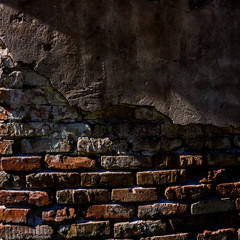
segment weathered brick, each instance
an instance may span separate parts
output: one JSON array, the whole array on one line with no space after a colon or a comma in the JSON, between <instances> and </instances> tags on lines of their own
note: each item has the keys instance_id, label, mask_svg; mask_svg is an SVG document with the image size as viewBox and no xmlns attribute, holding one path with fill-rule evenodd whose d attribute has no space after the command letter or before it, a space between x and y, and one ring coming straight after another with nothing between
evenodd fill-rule
<instances>
[{"instance_id":1,"label":"weathered brick","mask_svg":"<svg viewBox=\"0 0 240 240\"><path fill-rule=\"evenodd\" d=\"M221 229L216 231L210 232L212 231L204 231L204 233L200 234L198 234L197 239L198 240L213 240L217 239L222 240L237 240L237 236L236 232L234 228L230 228L226 229Z\"/></svg>"},{"instance_id":2,"label":"weathered brick","mask_svg":"<svg viewBox=\"0 0 240 240\"><path fill-rule=\"evenodd\" d=\"M133 185L134 183L134 177L132 173L126 172L98 172L96 173L82 173L81 176L81 185L85 187L103 187L122 186L126 186Z\"/></svg>"},{"instance_id":3,"label":"weathered brick","mask_svg":"<svg viewBox=\"0 0 240 240\"><path fill-rule=\"evenodd\" d=\"M154 186L172 184L181 184L186 182L187 178L185 169L181 169L183 170L170 170L152 171L138 172L137 175L137 184L145 186L146 185L152 185Z\"/></svg>"},{"instance_id":4,"label":"weathered brick","mask_svg":"<svg viewBox=\"0 0 240 240\"><path fill-rule=\"evenodd\" d=\"M31 205L42 206L49 205L51 202L49 195L45 192L41 191L13 191L1 190L0 193L0 204L5 205Z\"/></svg>"},{"instance_id":5,"label":"weathered brick","mask_svg":"<svg viewBox=\"0 0 240 240\"><path fill-rule=\"evenodd\" d=\"M59 209L55 209L47 211L43 211L42 214L42 220L45 222L63 222L69 220L75 220L77 217L78 211L74 208L70 208L64 207L66 208Z\"/></svg>"},{"instance_id":6,"label":"weathered brick","mask_svg":"<svg viewBox=\"0 0 240 240\"><path fill-rule=\"evenodd\" d=\"M43 153L62 153L71 152L71 151L73 147L73 142L66 139L55 139L52 135L48 138L34 139L23 139L21 142L21 149L23 153L34 153L38 154Z\"/></svg>"},{"instance_id":7,"label":"weathered brick","mask_svg":"<svg viewBox=\"0 0 240 240\"><path fill-rule=\"evenodd\" d=\"M220 169L216 170L212 170L208 171L203 178L199 180L199 182L204 183L217 183L225 181L228 179L228 173L226 169Z\"/></svg>"},{"instance_id":8,"label":"weathered brick","mask_svg":"<svg viewBox=\"0 0 240 240\"><path fill-rule=\"evenodd\" d=\"M166 232L166 224L161 221L161 220L154 221L148 220L150 221L144 221L140 220L140 221L131 222L127 222L119 223L114 224L114 237L128 237L145 236L163 234Z\"/></svg>"},{"instance_id":9,"label":"weathered brick","mask_svg":"<svg viewBox=\"0 0 240 240\"><path fill-rule=\"evenodd\" d=\"M47 154L45 157L45 167L48 169L54 169L69 170L73 169L84 170L92 170L96 169L96 161L90 158L86 157L81 157L77 156L77 157L58 155L51 155Z\"/></svg>"},{"instance_id":10,"label":"weathered brick","mask_svg":"<svg viewBox=\"0 0 240 240\"><path fill-rule=\"evenodd\" d=\"M51 133L52 129L53 128L52 123L46 122L32 122L30 123L0 123L0 137L12 137L10 138L17 137L30 137L47 136Z\"/></svg>"},{"instance_id":11,"label":"weathered brick","mask_svg":"<svg viewBox=\"0 0 240 240\"><path fill-rule=\"evenodd\" d=\"M7 173L4 171L0 171L0 189L20 189L25 187L25 176L21 175L11 174Z\"/></svg>"},{"instance_id":12,"label":"weathered brick","mask_svg":"<svg viewBox=\"0 0 240 240\"><path fill-rule=\"evenodd\" d=\"M9 225L0 225L0 238L3 239L13 240L20 239L28 240L27 239L31 240L34 239L39 240L43 240L52 239L53 231L53 229L49 226L45 225L35 226L29 226Z\"/></svg>"},{"instance_id":13,"label":"weathered brick","mask_svg":"<svg viewBox=\"0 0 240 240\"><path fill-rule=\"evenodd\" d=\"M148 219L148 218L152 219L154 218L158 218L164 215L177 215L186 214L188 211L188 205L184 204L174 203L154 203L156 204L139 206L138 211L138 217Z\"/></svg>"},{"instance_id":14,"label":"weathered brick","mask_svg":"<svg viewBox=\"0 0 240 240\"><path fill-rule=\"evenodd\" d=\"M12 155L13 153L13 147L14 141L12 140L4 140L0 141L0 155Z\"/></svg>"},{"instance_id":15,"label":"weathered brick","mask_svg":"<svg viewBox=\"0 0 240 240\"><path fill-rule=\"evenodd\" d=\"M156 138L138 138L140 137L133 139L133 151L137 152L141 151L156 152L169 152L178 148L182 145L182 140L178 138L174 139L169 139L165 137L160 138L162 139Z\"/></svg>"},{"instance_id":16,"label":"weathered brick","mask_svg":"<svg viewBox=\"0 0 240 240\"><path fill-rule=\"evenodd\" d=\"M30 209L11 208L8 209L4 208L0 208L0 221L4 223L27 223L28 215L30 211Z\"/></svg>"},{"instance_id":17,"label":"weathered brick","mask_svg":"<svg viewBox=\"0 0 240 240\"><path fill-rule=\"evenodd\" d=\"M202 156L200 155L158 155L154 157L154 167L159 169L170 168L188 168L193 167L202 166L203 162Z\"/></svg>"},{"instance_id":18,"label":"weathered brick","mask_svg":"<svg viewBox=\"0 0 240 240\"><path fill-rule=\"evenodd\" d=\"M73 120L78 118L78 114L77 111L69 106L53 106L45 105L42 105L38 106L30 106L30 108L27 114L28 118L32 121L51 120Z\"/></svg>"},{"instance_id":19,"label":"weathered brick","mask_svg":"<svg viewBox=\"0 0 240 240\"><path fill-rule=\"evenodd\" d=\"M224 228L234 226L236 223L237 219L235 215L231 212L232 213L217 213L213 214L193 215L185 215L177 218L169 219L171 230L177 233L180 232L191 232L195 231L197 232L208 229L216 228L216 226L220 228Z\"/></svg>"},{"instance_id":20,"label":"weathered brick","mask_svg":"<svg viewBox=\"0 0 240 240\"><path fill-rule=\"evenodd\" d=\"M131 206L125 206L117 204L110 204L106 205L93 205L89 207L88 208L85 215L86 218L91 219L97 220L102 219L129 219L134 217L134 210L135 208Z\"/></svg>"},{"instance_id":21,"label":"weathered brick","mask_svg":"<svg viewBox=\"0 0 240 240\"><path fill-rule=\"evenodd\" d=\"M126 170L135 169L149 168L152 167L152 158L148 156L132 156L128 155L130 156L102 156L101 159L101 166L104 168L109 170L120 169Z\"/></svg>"},{"instance_id":22,"label":"weathered brick","mask_svg":"<svg viewBox=\"0 0 240 240\"><path fill-rule=\"evenodd\" d=\"M226 137L205 137L207 138L202 138L188 139L185 141L186 145L186 149L193 150L210 150L214 149L216 150L225 149L229 149L231 146L231 141Z\"/></svg>"},{"instance_id":23,"label":"weathered brick","mask_svg":"<svg viewBox=\"0 0 240 240\"><path fill-rule=\"evenodd\" d=\"M112 201L115 202L141 202L156 201L158 198L157 188L135 188L131 189L127 188L123 189L113 189L112 192Z\"/></svg>"},{"instance_id":24,"label":"weathered brick","mask_svg":"<svg viewBox=\"0 0 240 240\"><path fill-rule=\"evenodd\" d=\"M168 187L165 191L165 195L168 200L178 200L191 199L195 199L203 197L207 195L209 188L208 190L208 185L187 185L183 186L178 186Z\"/></svg>"},{"instance_id":25,"label":"weathered brick","mask_svg":"<svg viewBox=\"0 0 240 240\"><path fill-rule=\"evenodd\" d=\"M240 198L237 198L235 202L237 212L238 211L240 211Z\"/></svg>"},{"instance_id":26,"label":"weathered brick","mask_svg":"<svg viewBox=\"0 0 240 240\"><path fill-rule=\"evenodd\" d=\"M58 229L58 233L63 237L66 239L78 238L82 237L86 238L95 237L106 236L110 234L110 223L107 221L95 221L97 222L80 223L69 225L60 226Z\"/></svg>"},{"instance_id":27,"label":"weathered brick","mask_svg":"<svg viewBox=\"0 0 240 240\"><path fill-rule=\"evenodd\" d=\"M94 203L101 203L108 202L110 199L110 193L108 190L104 189L73 189L69 190L63 190L57 191L56 196L57 203L62 204L75 204Z\"/></svg>"},{"instance_id":28,"label":"weathered brick","mask_svg":"<svg viewBox=\"0 0 240 240\"><path fill-rule=\"evenodd\" d=\"M206 158L206 164L209 166L239 166L240 164L240 154L208 154Z\"/></svg>"},{"instance_id":29,"label":"weathered brick","mask_svg":"<svg viewBox=\"0 0 240 240\"><path fill-rule=\"evenodd\" d=\"M27 115L28 109L29 111L29 106L22 106L14 107L6 106L4 107L0 106L0 120L16 120L20 121L24 119Z\"/></svg>"},{"instance_id":30,"label":"weathered brick","mask_svg":"<svg viewBox=\"0 0 240 240\"><path fill-rule=\"evenodd\" d=\"M216 192L221 196L240 196L240 182L235 182L231 183L226 183L218 184L216 188Z\"/></svg>"},{"instance_id":31,"label":"weathered brick","mask_svg":"<svg viewBox=\"0 0 240 240\"><path fill-rule=\"evenodd\" d=\"M76 187L80 186L80 177L79 173L66 173L55 172L51 173L37 173L31 174L26 176L26 186L29 188L61 188Z\"/></svg>"},{"instance_id":32,"label":"weathered brick","mask_svg":"<svg viewBox=\"0 0 240 240\"><path fill-rule=\"evenodd\" d=\"M87 137L91 135L91 129L89 125L84 123L66 123L64 124L59 124L55 125L54 130L55 133L58 133L59 137L62 138L70 138L75 140L73 141L78 141L78 137Z\"/></svg>"},{"instance_id":33,"label":"weathered brick","mask_svg":"<svg viewBox=\"0 0 240 240\"><path fill-rule=\"evenodd\" d=\"M42 104L46 104L50 103L50 102L44 91L41 89L12 89L0 88L0 103L2 103L14 105L33 105L38 104L36 105Z\"/></svg>"},{"instance_id":34,"label":"weathered brick","mask_svg":"<svg viewBox=\"0 0 240 240\"><path fill-rule=\"evenodd\" d=\"M142 238L139 240L188 240L189 238L189 234L187 233L181 233L179 234L174 234L168 235L158 236L150 237Z\"/></svg>"},{"instance_id":35,"label":"weathered brick","mask_svg":"<svg viewBox=\"0 0 240 240\"><path fill-rule=\"evenodd\" d=\"M95 138L81 137L78 139L77 148L79 152L88 153L110 153L125 152L127 149L127 141L123 140L113 140L115 141L109 140L111 139L107 137L105 138Z\"/></svg>"},{"instance_id":36,"label":"weathered brick","mask_svg":"<svg viewBox=\"0 0 240 240\"><path fill-rule=\"evenodd\" d=\"M168 124L163 124L161 127L161 131L162 135L172 138L180 137L184 139L190 139L199 137L203 137L207 135L206 126L204 125L196 125L192 124L186 125Z\"/></svg>"},{"instance_id":37,"label":"weathered brick","mask_svg":"<svg viewBox=\"0 0 240 240\"><path fill-rule=\"evenodd\" d=\"M1 160L1 164L2 170L9 171L39 171L41 168L41 156L22 157L18 156L20 157L2 157Z\"/></svg>"},{"instance_id":38,"label":"weathered brick","mask_svg":"<svg viewBox=\"0 0 240 240\"><path fill-rule=\"evenodd\" d=\"M191 207L191 214L195 215L202 214L212 213L219 212L225 212L233 210L235 206L234 203L234 201L229 198L222 198L224 199L210 200L200 201L192 204Z\"/></svg>"}]
</instances>

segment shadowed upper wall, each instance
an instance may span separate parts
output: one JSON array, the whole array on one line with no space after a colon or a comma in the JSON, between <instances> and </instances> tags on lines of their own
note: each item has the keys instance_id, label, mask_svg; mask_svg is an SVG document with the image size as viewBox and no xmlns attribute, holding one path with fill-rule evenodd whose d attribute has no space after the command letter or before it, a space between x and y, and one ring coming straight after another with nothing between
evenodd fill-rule
<instances>
[{"instance_id":1,"label":"shadowed upper wall","mask_svg":"<svg viewBox=\"0 0 240 240\"><path fill-rule=\"evenodd\" d=\"M106 106L122 103L138 105L150 105L168 116L176 123L182 124L193 123L209 123L221 126L229 125L240 126L240 10L240 2L236 0L161 0L157 1L137 0L51 0L0 0L0 23L1 39L10 51L15 61L31 64L35 70L49 78L54 87L64 95L70 103L86 111L92 111L105 108Z\"/></svg>"}]
</instances>

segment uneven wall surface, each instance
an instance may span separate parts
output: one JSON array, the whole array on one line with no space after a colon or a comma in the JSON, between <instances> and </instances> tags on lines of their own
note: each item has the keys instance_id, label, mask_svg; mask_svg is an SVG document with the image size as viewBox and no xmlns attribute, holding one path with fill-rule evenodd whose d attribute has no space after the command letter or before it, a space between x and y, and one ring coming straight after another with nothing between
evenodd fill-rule
<instances>
[{"instance_id":1,"label":"uneven wall surface","mask_svg":"<svg viewBox=\"0 0 240 240\"><path fill-rule=\"evenodd\" d=\"M240 114L239 108L240 104L239 92L240 88L239 78L240 72L239 62L240 56L240 2L236 0L110 0L103 1L95 0L50 0L0 0L0 24L1 38L10 50L15 61L20 61L34 65L35 70L49 78L54 87L64 95L71 105L75 105L86 111L91 111L103 109L109 105L114 105L123 103L134 105L150 105L171 118L176 123L182 124L193 123L208 123L221 126L230 125L239 126Z\"/></svg>"},{"instance_id":2,"label":"uneven wall surface","mask_svg":"<svg viewBox=\"0 0 240 240\"><path fill-rule=\"evenodd\" d=\"M210 0L148 1L138 0L104 1L90 0L86 1L0 0L0 199L0 239L106 239L177 240L240 240L240 171L239 70L239 5L238 1Z\"/></svg>"}]
</instances>

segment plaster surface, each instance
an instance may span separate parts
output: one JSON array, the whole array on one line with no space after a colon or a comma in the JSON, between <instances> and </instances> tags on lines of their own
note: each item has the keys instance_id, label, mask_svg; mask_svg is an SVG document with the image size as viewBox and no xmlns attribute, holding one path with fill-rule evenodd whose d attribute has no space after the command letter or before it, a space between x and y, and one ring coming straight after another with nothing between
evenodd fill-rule
<instances>
[{"instance_id":1,"label":"plaster surface","mask_svg":"<svg viewBox=\"0 0 240 240\"><path fill-rule=\"evenodd\" d=\"M86 111L92 111L103 109L107 106L122 103L138 105L148 105L155 106L157 110L167 115L176 123L182 124L195 123L207 123L222 126L229 125L240 126L240 5L240 1L214 0L151 0L78 0L0 0L0 29L1 39L10 51L14 60L32 65L36 71L49 78L53 86L65 96L70 104L78 107Z\"/></svg>"}]
</instances>

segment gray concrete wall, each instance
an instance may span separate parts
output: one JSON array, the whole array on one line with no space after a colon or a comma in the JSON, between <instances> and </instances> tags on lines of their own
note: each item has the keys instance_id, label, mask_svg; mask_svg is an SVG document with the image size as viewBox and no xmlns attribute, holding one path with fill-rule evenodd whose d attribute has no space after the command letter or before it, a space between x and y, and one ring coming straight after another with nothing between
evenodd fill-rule
<instances>
[{"instance_id":1,"label":"gray concrete wall","mask_svg":"<svg viewBox=\"0 0 240 240\"><path fill-rule=\"evenodd\" d=\"M109 105L123 103L137 105L150 105L168 116L176 123L182 124L193 123L208 123L221 126L229 125L240 126L240 5L240 1L214 0L111 0L50 0L0 0L0 23L1 39L11 53L14 61L30 64L36 71L49 78L53 86L67 98L70 104L87 111L92 111L102 109Z\"/></svg>"}]
</instances>

